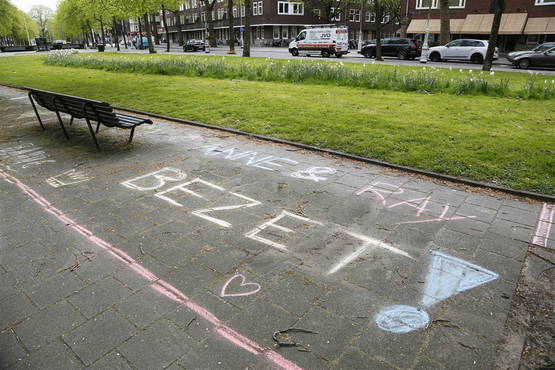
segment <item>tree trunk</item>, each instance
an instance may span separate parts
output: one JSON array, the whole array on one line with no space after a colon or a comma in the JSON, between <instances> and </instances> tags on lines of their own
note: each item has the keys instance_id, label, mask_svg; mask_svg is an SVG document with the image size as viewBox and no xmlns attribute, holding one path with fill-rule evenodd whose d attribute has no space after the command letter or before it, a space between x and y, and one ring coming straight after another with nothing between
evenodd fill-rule
<instances>
[{"instance_id":1,"label":"tree trunk","mask_svg":"<svg viewBox=\"0 0 555 370\"><path fill-rule=\"evenodd\" d=\"M228 18L229 24L228 22L229 28L229 53L231 54L235 54L235 36L234 27L233 6L233 0L228 0Z\"/></svg>"},{"instance_id":2,"label":"tree trunk","mask_svg":"<svg viewBox=\"0 0 555 370\"><path fill-rule=\"evenodd\" d=\"M182 26L181 19L179 13L179 11L172 11L176 19L176 24L178 36L178 42L179 46L183 46L184 44L184 40Z\"/></svg>"},{"instance_id":3,"label":"tree trunk","mask_svg":"<svg viewBox=\"0 0 555 370\"><path fill-rule=\"evenodd\" d=\"M105 45L105 35L104 26L102 18L100 18L99 21L100 21L101 35L101 44L104 45Z\"/></svg>"},{"instance_id":4,"label":"tree trunk","mask_svg":"<svg viewBox=\"0 0 555 370\"><path fill-rule=\"evenodd\" d=\"M156 45L160 45L160 36L158 32L158 29L156 21L156 16L155 14L151 15L153 16L151 24L151 28L153 31L155 42Z\"/></svg>"},{"instance_id":5,"label":"tree trunk","mask_svg":"<svg viewBox=\"0 0 555 370\"><path fill-rule=\"evenodd\" d=\"M123 39L125 48L126 49L128 48L126 36L126 30L124 21L122 19L121 23Z\"/></svg>"},{"instance_id":6,"label":"tree trunk","mask_svg":"<svg viewBox=\"0 0 555 370\"><path fill-rule=\"evenodd\" d=\"M116 44L117 50L118 51L120 51L119 41L118 34L118 29L117 24L115 18L115 17L112 18L113 22L113 32Z\"/></svg>"},{"instance_id":7,"label":"tree trunk","mask_svg":"<svg viewBox=\"0 0 555 370\"><path fill-rule=\"evenodd\" d=\"M447 44L450 40L450 23L449 0L439 0L440 14L440 38L439 42L443 45Z\"/></svg>"},{"instance_id":8,"label":"tree trunk","mask_svg":"<svg viewBox=\"0 0 555 370\"><path fill-rule=\"evenodd\" d=\"M376 16L376 53L375 58L378 62L383 60L382 56L381 43L381 32L383 19L382 8L380 4L380 0L374 0L374 5Z\"/></svg>"},{"instance_id":9,"label":"tree trunk","mask_svg":"<svg viewBox=\"0 0 555 370\"><path fill-rule=\"evenodd\" d=\"M209 2L209 0L205 0L206 18L207 25L208 31L208 38L210 47L216 47L216 40L214 30L214 21L212 18L212 12L214 8L215 0L210 7Z\"/></svg>"},{"instance_id":10,"label":"tree trunk","mask_svg":"<svg viewBox=\"0 0 555 370\"><path fill-rule=\"evenodd\" d=\"M493 21L485 60L483 66L483 71L490 71L492 66L494 52L497 45L498 38L498 34L500 26L502 15L505 9L505 0L495 0L495 13Z\"/></svg>"},{"instance_id":11,"label":"tree trunk","mask_svg":"<svg viewBox=\"0 0 555 370\"><path fill-rule=\"evenodd\" d=\"M251 39L251 20L252 8L250 0L244 0L245 12L244 37L243 35L244 42L243 47L243 52L242 57L250 57Z\"/></svg>"},{"instance_id":12,"label":"tree trunk","mask_svg":"<svg viewBox=\"0 0 555 370\"><path fill-rule=\"evenodd\" d=\"M147 35L147 41L148 45L149 53L152 54L156 53L152 40L152 34L150 25L149 21L149 17L148 13L145 13L143 17L144 18L144 22Z\"/></svg>"},{"instance_id":13,"label":"tree trunk","mask_svg":"<svg viewBox=\"0 0 555 370\"><path fill-rule=\"evenodd\" d=\"M161 7L162 11L162 18L164 26L166 36L167 52L170 52L170 42L169 31L167 25L166 14L165 7L162 3Z\"/></svg>"}]
</instances>

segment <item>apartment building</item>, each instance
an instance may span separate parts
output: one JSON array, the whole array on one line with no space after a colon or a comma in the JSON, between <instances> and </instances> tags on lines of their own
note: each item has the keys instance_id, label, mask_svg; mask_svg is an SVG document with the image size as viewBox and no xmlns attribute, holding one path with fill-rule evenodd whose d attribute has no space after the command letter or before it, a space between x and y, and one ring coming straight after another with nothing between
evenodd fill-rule
<instances>
[{"instance_id":1,"label":"apartment building","mask_svg":"<svg viewBox=\"0 0 555 370\"><path fill-rule=\"evenodd\" d=\"M377 23L376 14L359 6L355 7L343 6L340 11L334 11L335 17L330 20L325 18L323 9L319 8L317 2L299 1L260 0L262 1L252 1L251 34L252 44L256 46L286 46L307 25L328 23L332 22L337 25L345 25L349 27L349 40L357 40L362 30L362 39L370 39L374 38ZM202 0L188 0L181 6L179 14L185 39L205 39L207 26L206 21L206 15ZM225 44L230 37L228 25L229 21L227 3L223 0L217 0L212 13L216 38L219 44ZM241 40L241 31L244 30L245 6L233 6L234 34L230 36L236 40ZM177 33L176 20L174 14L168 13L167 19L172 41L177 41ZM383 37L394 36L400 25L393 22L383 29L382 33ZM387 15L381 21L387 23L389 19Z\"/></svg>"},{"instance_id":2,"label":"apartment building","mask_svg":"<svg viewBox=\"0 0 555 370\"><path fill-rule=\"evenodd\" d=\"M523 50L542 42L555 41L555 0L507 0L500 27L499 47L501 51ZM494 15L494 0L450 0L450 23L452 38L468 38L487 39L490 33ZM428 24L432 41L437 41L440 28L439 0L401 0L403 17L407 20L407 34L416 38L422 38Z\"/></svg>"}]
</instances>

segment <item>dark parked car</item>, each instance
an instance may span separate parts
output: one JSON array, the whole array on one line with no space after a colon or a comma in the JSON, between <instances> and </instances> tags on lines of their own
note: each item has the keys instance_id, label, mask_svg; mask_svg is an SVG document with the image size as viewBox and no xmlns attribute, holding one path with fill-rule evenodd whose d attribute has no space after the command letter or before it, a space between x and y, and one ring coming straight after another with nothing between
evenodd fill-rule
<instances>
[{"instance_id":1,"label":"dark parked car","mask_svg":"<svg viewBox=\"0 0 555 370\"><path fill-rule=\"evenodd\" d=\"M551 48L555 47L555 42L549 42L538 45L534 48L530 50L524 51L518 51L512 52L508 54L507 58L509 62L513 63L516 57L521 56L521 55L533 52L541 53Z\"/></svg>"},{"instance_id":2,"label":"dark parked car","mask_svg":"<svg viewBox=\"0 0 555 370\"><path fill-rule=\"evenodd\" d=\"M189 40L184 44L183 48L184 52L191 51L195 52L199 50L205 51L206 50L206 46L205 41L192 39L193 40Z\"/></svg>"},{"instance_id":3,"label":"dark parked car","mask_svg":"<svg viewBox=\"0 0 555 370\"><path fill-rule=\"evenodd\" d=\"M522 54L514 58L512 62L514 66L522 69L535 68L555 68L555 47L551 48L542 52L536 52L532 51L528 53Z\"/></svg>"},{"instance_id":4,"label":"dark parked car","mask_svg":"<svg viewBox=\"0 0 555 370\"><path fill-rule=\"evenodd\" d=\"M382 56L392 56L401 59L414 59L420 56L421 51L415 40L400 38L387 38L382 40L381 41L381 46ZM358 52L368 58L376 56L376 42L372 41L362 47L362 51Z\"/></svg>"}]
</instances>

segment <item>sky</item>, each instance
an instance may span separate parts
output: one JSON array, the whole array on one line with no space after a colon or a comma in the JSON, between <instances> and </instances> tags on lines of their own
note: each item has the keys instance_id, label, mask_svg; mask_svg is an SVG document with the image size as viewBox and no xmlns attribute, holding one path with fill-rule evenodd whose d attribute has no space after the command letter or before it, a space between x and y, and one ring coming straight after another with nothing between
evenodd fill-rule
<instances>
[{"instance_id":1,"label":"sky","mask_svg":"<svg viewBox=\"0 0 555 370\"><path fill-rule=\"evenodd\" d=\"M43 5L47 6L53 10L54 11L55 11L57 2L59 0L9 0L12 4L16 6L20 9L26 12L28 12L30 8L34 5Z\"/></svg>"}]
</instances>

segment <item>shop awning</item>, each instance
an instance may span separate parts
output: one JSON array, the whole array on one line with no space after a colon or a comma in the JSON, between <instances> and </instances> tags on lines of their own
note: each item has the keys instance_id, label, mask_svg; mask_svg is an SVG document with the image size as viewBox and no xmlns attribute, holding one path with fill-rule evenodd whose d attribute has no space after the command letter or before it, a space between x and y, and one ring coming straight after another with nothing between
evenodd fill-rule
<instances>
[{"instance_id":1,"label":"shop awning","mask_svg":"<svg viewBox=\"0 0 555 370\"><path fill-rule=\"evenodd\" d=\"M523 33L531 35L546 34L555 34L555 17L540 17L536 18L528 18L525 28Z\"/></svg>"},{"instance_id":2,"label":"shop awning","mask_svg":"<svg viewBox=\"0 0 555 370\"><path fill-rule=\"evenodd\" d=\"M493 14L471 14L466 17L460 33L465 34L488 34L491 32L491 28L493 21Z\"/></svg>"},{"instance_id":3,"label":"shop awning","mask_svg":"<svg viewBox=\"0 0 555 370\"><path fill-rule=\"evenodd\" d=\"M409 25L407 29L407 33L425 33L427 20L425 19L413 19ZM461 29L465 19L450 19L450 34L460 34ZM436 34L440 32L440 19L430 19L429 32Z\"/></svg>"},{"instance_id":4,"label":"shop awning","mask_svg":"<svg viewBox=\"0 0 555 370\"><path fill-rule=\"evenodd\" d=\"M466 18L462 27L461 32L463 34L490 34L494 18L494 14L469 14ZM505 13L502 15L499 34L506 35L518 35L522 33L526 24L527 17L527 13Z\"/></svg>"},{"instance_id":5,"label":"shop awning","mask_svg":"<svg viewBox=\"0 0 555 370\"><path fill-rule=\"evenodd\" d=\"M512 35L520 35L523 31L526 24L527 17L527 13L506 13L502 15L502 16L499 34Z\"/></svg>"}]
</instances>

